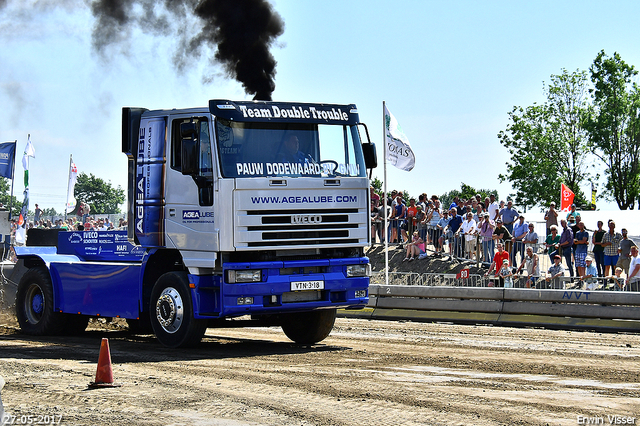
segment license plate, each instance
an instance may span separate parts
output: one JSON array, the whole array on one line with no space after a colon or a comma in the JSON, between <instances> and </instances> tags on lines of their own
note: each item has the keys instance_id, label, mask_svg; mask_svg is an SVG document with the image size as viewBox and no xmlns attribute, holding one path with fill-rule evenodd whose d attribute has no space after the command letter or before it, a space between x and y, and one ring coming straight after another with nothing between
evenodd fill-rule
<instances>
[{"instance_id":1,"label":"license plate","mask_svg":"<svg viewBox=\"0 0 640 426\"><path fill-rule=\"evenodd\" d=\"M324 289L324 280L316 280L314 281L301 281L291 282L291 291L317 290Z\"/></svg>"}]
</instances>

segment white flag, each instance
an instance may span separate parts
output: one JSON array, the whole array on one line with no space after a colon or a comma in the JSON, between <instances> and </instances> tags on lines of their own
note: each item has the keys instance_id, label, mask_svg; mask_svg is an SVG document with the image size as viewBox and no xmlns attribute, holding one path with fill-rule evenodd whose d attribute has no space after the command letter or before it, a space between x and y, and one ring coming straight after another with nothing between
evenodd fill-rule
<instances>
[{"instance_id":1,"label":"white flag","mask_svg":"<svg viewBox=\"0 0 640 426\"><path fill-rule=\"evenodd\" d=\"M384 108L386 156L386 160L398 168L402 170L408 171L412 170L415 164L415 156L412 150L407 137L406 137L394 116L390 113L385 104Z\"/></svg>"},{"instance_id":2,"label":"white flag","mask_svg":"<svg viewBox=\"0 0 640 426\"><path fill-rule=\"evenodd\" d=\"M28 170L28 157L32 157L35 158L35 149L30 139L30 135L29 135L27 144L24 151L23 156L22 162L24 170Z\"/></svg>"},{"instance_id":3,"label":"white flag","mask_svg":"<svg viewBox=\"0 0 640 426\"><path fill-rule=\"evenodd\" d=\"M75 209L77 201L74 195L74 191L77 180L77 168L75 163L71 162L70 165L69 175L68 190L68 196L66 206L66 213L70 213Z\"/></svg>"}]
</instances>

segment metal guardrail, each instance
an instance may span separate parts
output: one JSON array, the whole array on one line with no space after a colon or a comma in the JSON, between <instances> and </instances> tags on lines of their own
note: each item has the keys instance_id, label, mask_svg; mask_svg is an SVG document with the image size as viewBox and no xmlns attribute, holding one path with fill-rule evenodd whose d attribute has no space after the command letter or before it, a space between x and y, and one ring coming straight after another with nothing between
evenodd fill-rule
<instances>
[{"instance_id":1,"label":"metal guardrail","mask_svg":"<svg viewBox=\"0 0 640 426\"><path fill-rule=\"evenodd\" d=\"M489 275L470 274L467 276L459 277L455 274L419 273L413 272L389 272L389 285L424 286L469 287L499 287L498 280L493 274ZM635 292L640 290L635 286L617 284L615 279L609 278L594 277L584 281L574 277L566 276L555 279L559 285L554 287L552 282L545 281L545 273L541 277L537 277L534 285L526 285L530 277L523 275L515 276L513 280L513 288L529 289L549 289L553 288L560 289L599 291L612 291ZM369 282L373 284L385 285L385 271L374 271Z\"/></svg>"}]
</instances>

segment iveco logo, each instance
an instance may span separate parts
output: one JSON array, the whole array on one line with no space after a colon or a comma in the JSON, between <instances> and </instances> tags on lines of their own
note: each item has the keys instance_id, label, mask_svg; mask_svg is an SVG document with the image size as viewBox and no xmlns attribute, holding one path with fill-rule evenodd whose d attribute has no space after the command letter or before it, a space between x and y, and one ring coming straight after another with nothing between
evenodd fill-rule
<instances>
[{"instance_id":1,"label":"iveco logo","mask_svg":"<svg viewBox=\"0 0 640 426\"><path fill-rule=\"evenodd\" d=\"M310 223L317 224L322 222L322 216L320 215L304 215L300 214L298 215L291 215L291 223L294 224L306 224Z\"/></svg>"}]
</instances>

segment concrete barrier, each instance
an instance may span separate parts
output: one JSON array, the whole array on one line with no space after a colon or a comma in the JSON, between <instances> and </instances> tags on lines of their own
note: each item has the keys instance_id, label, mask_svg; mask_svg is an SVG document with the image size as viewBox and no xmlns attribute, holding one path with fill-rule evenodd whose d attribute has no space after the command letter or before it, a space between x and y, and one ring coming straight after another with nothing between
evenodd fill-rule
<instances>
[{"instance_id":1,"label":"concrete barrier","mask_svg":"<svg viewBox=\"0 0 640 426\"><path fill-rule=\"evenodd\" d=\"M406 286L401 285L371 285L369 291L370 301L366 310L360 311L340 311L340 316L376 319L407 319L419 321L432 321L475 324L479 323L499 325L530 326L541 326L549 328L596 329L604 331L623 331L640 332L640 293L629 292L537 289L469 287Z\"/></svg>"}]
</instances>

